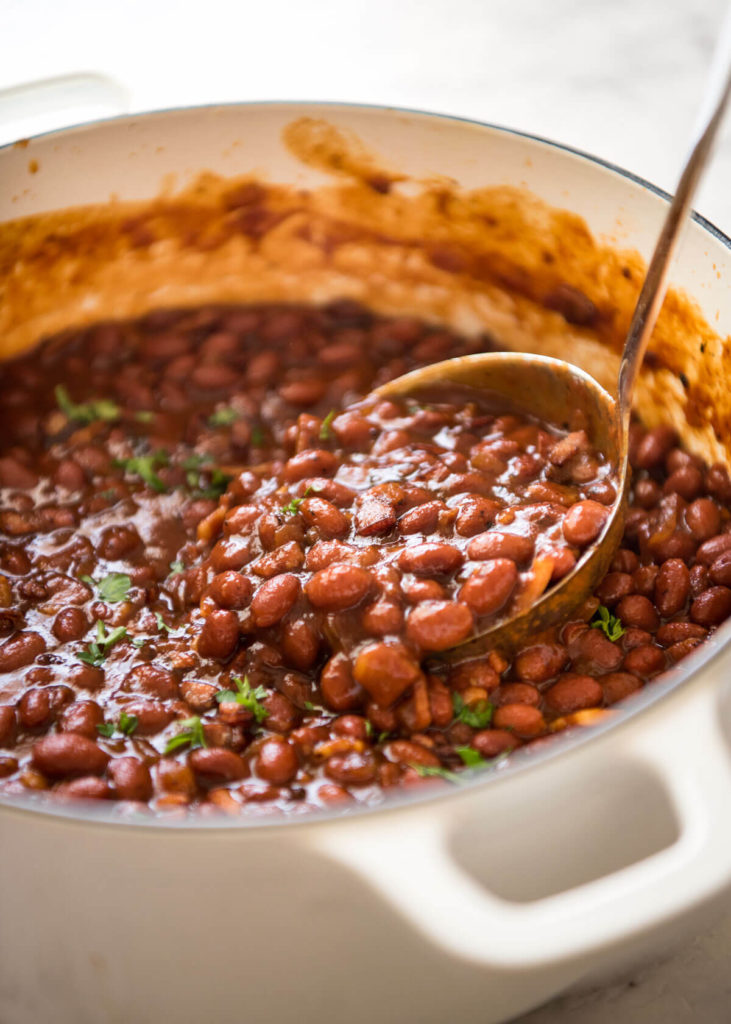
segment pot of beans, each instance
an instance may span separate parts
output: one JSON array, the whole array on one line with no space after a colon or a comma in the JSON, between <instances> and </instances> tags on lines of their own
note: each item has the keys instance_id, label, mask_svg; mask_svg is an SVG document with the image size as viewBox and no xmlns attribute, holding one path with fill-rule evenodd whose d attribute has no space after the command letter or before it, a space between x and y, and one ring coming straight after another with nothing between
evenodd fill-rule
<instances>
[{"instance_id":1,"label":"pot of beans","mask_svg":"<svg viewBox=\"0 0 731 1024\"><path fill-rule=\"evenodd\" d=\"M731 882L731 629L730 241L697 216L691 225L636 388L630 501L620 545L592 595L519 644L473 645L495 618L525 608L571 572L600 534L616 495L612 466L568 408L561 424L541 420L535 394L506 409L464 389L390 398L376 389L404 373L445 359L503 349L552 355L580 366L611 391L626 330L667 199L657 189L597 159L509 130L421 113L343 105L257 104L181 110L117 119L43 136L0 150L0 409L0 831L0 1016L5 1024L264 1020L503 1021L569 988L654 956L720 907Z\"/></svg>"}]
</instances>

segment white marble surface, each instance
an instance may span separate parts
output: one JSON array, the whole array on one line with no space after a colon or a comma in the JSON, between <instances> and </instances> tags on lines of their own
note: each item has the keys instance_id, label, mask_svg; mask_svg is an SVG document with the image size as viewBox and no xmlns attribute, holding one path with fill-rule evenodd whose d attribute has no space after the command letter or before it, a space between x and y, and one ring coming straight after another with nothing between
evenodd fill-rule
<instances>
[{"instance_id":1,"label":"white marble surface","mask_svg":"<svg viewBox=\"0 0 731 1024\"><path fill-rule=\"evenodd\" d=\"M238 99L335 99L402 105L473 117L555 138L622 165L663 187L672 189L725 0L296 0L212 0L183 4L169 0L124 0L116 4L86 0L0 0L0 92L23 82L82 71L104 73L120 84L129 111ZM731 1019L731 917L690 943L672 959L608 989L563 999L521 1018L524 1024L727 1024ZM728 125L696 208L729 234L731 229L731 129ZM7 103L5 124L0 123L0 143L26 133L28 127L10 123ZM64 115L47 113L33 128L51 128L64 123ZM105 112L81 107L72 119Z\"/></svg>"}]
</instances>

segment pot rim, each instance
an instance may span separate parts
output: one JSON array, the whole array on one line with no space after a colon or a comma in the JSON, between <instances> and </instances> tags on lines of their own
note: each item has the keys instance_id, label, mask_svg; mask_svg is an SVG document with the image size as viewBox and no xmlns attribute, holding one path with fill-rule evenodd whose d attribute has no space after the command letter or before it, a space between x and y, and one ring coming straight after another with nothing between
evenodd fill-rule
<instances>
[{"instance_id":1,"label":"pot rim","mask_svg":"<svg viewBox=\"0 0 731 1024\"><path fill-rule=\"evenodd\" d=\"M614 708L616 715L598 724L557 735L534 751L531 746L519 749L503 764L499 759L489 768L460 774L460 785L449 791L427 784L412 791L402 790L375 804L363 803L336 811L323 809L296 816L283 813L271 816L242 814L236 818L206 818L194 812L182 821L163 811L148 810L120 811L117 803L50 800L42 794L0 796L0 813L16 811L23 815L48 816L77 824L186 832L246 830L265 831L349 821L444 801L458 794L467 795L499 781L507 781L539 769L545 761L563 757L593 741L622 729L688 684L731 644L731 619L675 666L665 671L659 682L652 682ZM514 137L567 154L627 180L668 203L672 196L660 187L610 161L580 149L529 132L471 118L406 107L332 100L258 100L169 107L83 122L31 136L29 142L61 136L119 122L153 118L178 113L195 113L227 108L287 108L295 110L315 107L372 111L384 114L407 114L430 120L451 122ZM725 247L731 251L731 238L701 214L691 210L690 218ZM18 143L0 145L0 157Z\"/></svg>"}]
</instances>

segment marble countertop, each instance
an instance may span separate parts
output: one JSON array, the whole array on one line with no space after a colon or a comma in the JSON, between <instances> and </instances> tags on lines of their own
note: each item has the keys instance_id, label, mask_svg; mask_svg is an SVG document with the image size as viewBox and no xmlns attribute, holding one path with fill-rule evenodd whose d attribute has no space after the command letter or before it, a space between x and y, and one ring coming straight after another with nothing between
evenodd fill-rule
<instances>
[{"instance_id":1,"label":"marble countertop","mask_svg":"<svg viewBox=\"0 0 731 1024\"><path fill-rule=\"evenodd\" d=\"M726 5L725 0L438 0L268 0L206 0L205 4L182 5L168 0L126 0L117 6L88 0L3 0L0 9L3 60L0 64L0 93L25 82L83 71L112 76L128 111L241 99L330 99L399 105L477 118L539 134L603 157L667 189L673 188L717 29ZM521 1024L722 1024L731 1020L731 916L687 945L671 959L611 987L562 999L522 1017ZM729 122L695 208L727 233L731 233L731 126ZM0 142L64 124L56 113L19 129L7 120L10 109L7 92ZM76 113L75 120L119 111L94 108Z\"/></svg>"}]
</instances>

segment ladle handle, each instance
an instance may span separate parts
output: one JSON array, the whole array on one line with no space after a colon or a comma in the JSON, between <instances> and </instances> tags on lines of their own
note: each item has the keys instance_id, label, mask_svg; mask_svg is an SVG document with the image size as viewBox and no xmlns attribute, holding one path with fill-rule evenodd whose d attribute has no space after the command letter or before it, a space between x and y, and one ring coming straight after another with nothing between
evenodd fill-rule
<instances>
[{"instance_id":1,"label":"ladle handle","mask_svg":"<svg viewBox=\"0 0 731 1024\"><path fill-rule=\"evenodd\" d=\"M619 405L623 431L627 430L635 381L664 297L670 264L695 193L709 159L731 92L731 10L730 6L721 30L708 74L706 87L694 127L691 148L654 251L629 329L620 366L618 386Z\"/></svg>"}]
</instances>

